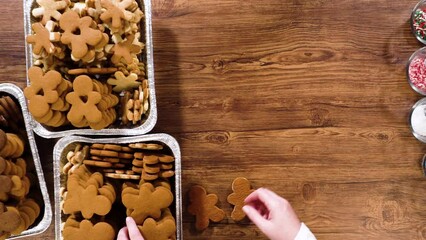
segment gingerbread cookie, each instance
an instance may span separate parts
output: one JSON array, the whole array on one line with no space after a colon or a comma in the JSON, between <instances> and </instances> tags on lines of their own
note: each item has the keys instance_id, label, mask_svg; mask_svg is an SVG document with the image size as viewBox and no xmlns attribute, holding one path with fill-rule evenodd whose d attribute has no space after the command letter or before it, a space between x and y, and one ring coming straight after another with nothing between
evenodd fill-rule
<instances>
[{"instance_id":1,"label":"gingerbread cookie","mask_svg":"<svg viewBox=\"0 0 426 240\"><path fill-rule=\"evenodd\" d=\"M1 201L0 203L0 233L3 232L11 233L15 231L21 224L21 218L19 214L20 213L16 211L12 211L9 207L8 210Z\"/></svg>"},{"instance_id":2,"label":"gingerbread cookie","mask_svg":"<svg viewBox=\"0 0 426 240\"><path fill-rule=\"evenodd\" d=\"M158 219L161 215L161 210L169 207L172 203L174 198L172 192L168 189L162 186L156 187L149 183L145 183L140 186L139 190L135 189L136 191L126 193L123 188L122 201L124 205L129 211L128 216L132 216L137 224L142 224L147 217L152 217Z\"/></svg>"},{"instance_id":3,"label":"gingerbread cookie","mask_svg":"<svg viewBox=\"0 0 426 240\"><path fill-rule=\"evenodd\" d=\"M227 201L231 204L235 206L231 214L231 218L235 221L239 221L243 220L246 215L242 209L242 208L245 204L244 202L245 198L251 194L254 190L251 187L250 183L246 178L240 177L234 180L232 184L232 188L233 192L227 197Z\"/></svg>"},{"instance_id":4,"label":"gingerbread cookie","mask_svg":"<svg viewBox=\"0 0 426 240\"><path fill-rule=\"evenodd\" d=\"M68 6L69 2L70 1L64 0L36 0L37 4L38 3L39 7L33 9L32 11L32 15L37 18L42 17L41 23L45 24L50 20L53 18L57 20L61 19L61 12L59 12L63 10Z\"/></svg>"},{"instance_id":5,"label":"gingerbread cookie","mask_svg":"<svg viewBox=\"0 0 426 240\"><path fill-rule=\"evenodd\" d=\"M66 97L66 101L71 104L71 108L67 115L68 120L74 125L81 125L82 122L86 121L90 123L98 123L102 121L102 112L98 109L96 105L101 101L101 94L93 90L93 86L92 79L85 75L79 75L74 81L73 86L74 92L68 93Z\"/></svg>"},{"instance_id":6,"label":"gingerbread cookie","mask_svg":"<svg viewBox=\"0 0 426 240\"><path fill-rule=\"evenodd\" d=\"M138 227L143 236L145 240L167 240L172 239L176 237L176 222L169 209L163 210L162 218L158 221L152 218L149 218L144 221L143 225Z\"/></svg>"},{"instance_id":7,"label":"gingerbread cookie","mask_svg":"<svg viewBox=\"0 0 426 240\"><path fill-rule=\"evenodd\" d=\"M32 28L34 33L33 35L29 35L26 39L27 43L32 44L33 46L33 53L38 55L42 54L43 49L47 54L52 54L56 50L55 45L51 42L58 42L60 39L60 34L58 33L52 33L47 29L40 23L33 23Z\"/></svg>"},{"instance_id":8,"label":"gingerbread cookie","mask_svg":"<svg viewBox=\"0 0 426 240\"><path fill-rule=\"evenodd\" d=\"M89 219L95 214L102 216L106 215L111 210L112 204L110 200L106 196L99 194L98 189L93 185L89 185L85 188L79 185L76 188L75 193L71 195L68 193L63 205L63 212L66 214L70 214L74 213L81 212L84 218Z\"/></svg>"},{"instance_id":9,"label":"gingerbread cookie","mask_svg":"<svg viewBox=\"0 0 426 240\"><path fill-rule=\"evenodd\" d=\"M122 72L118 71L114 73L115 78L110 78L107 80L108 84L109 84L114 86L113 91L116 92L120 92L124 90L130 90L138 87L141 83L142 82L138 81L138 76L135 74L131 74L127 76L125 76Z\"/></svg>"},{"instance_id":10,"label":"gingerbread cookie","mask_svg":"<svg viewBox=\"0 0 426 240\"><path fill-rule=\"evenodd\" d=\"M28 71L28 77L31 85L24 89L24 96L29 100L28 107L30 112L36 117L42 117L46 115L50 110L49 104L53 104L58 100L59 96L57 89L63 79L60 73L56 71L50 71L44 74L41 68L37 67L31 67Z\"/></svg>"},{"instance_id":11,"label":"gingerbread cookie","mask_svg":"<svg viewBox=\"0 0 426 240\"><path fill-rule=\"evenodd\" d=\"M91 54L88 46L95 46L102 41L103 35L101 31L95 28L92 28L93 19L87 16L82 18L76 12L72 11L66 11L60 19L59 24L61 28L64 32L61 37L61 42L64 44L70 44L72 51L71 53L74 59L88 58L86 60L90 61L92 57L87 58L87 53ZM77 30L81 34L74 34Z\"/></svg>"},{"instance_id":12,"label":"gingerbread cookie","mask_svg":"<svg viewBox=\"0 0 426 240\"><path fill-rule=\"evenodd\" d=\"M136 35L128 35L126 40L118 43L113 46L110 51L114 54L113 55L111 59L112 63L117 64L121 62L127 63L128 64L132 63L133 59L133 55L138 54L141 52L142 48L139 44L134 44L135 36Z\"/></svg>"},{"instance_id":13,"label":"gingerbread cookie","mask_svg":"<svg viewBox=\"0 0 426 240\"><path fill-rule=\"evenodd\" d=\"M195 226L197 230L202 230L206 229L209 225L210 220L214 222L219 222L223 220L225 216L225 212L221 209L216 206L218 199L217 195L213 194L207 194L206 190L202 186L196 185L190 188L189 194L190 204L188 207L188 212L196 217L196 221Z\"/></svg>"},{"instance_id":14,"label":"gingerbread cookie","mask_svg":"<svg viewBox=\"0 0 426 240\"><path fill-rule=\"evenodd\" d=\"M91 240L111 240L115 239L115 231L112 226L105 222L100 222L94 225L90 220L85 220L78 222L73 219L67 221L63 229L63 235L64 239L71 240L80 240L84 239Z\"/></svg>"}]
</instances>

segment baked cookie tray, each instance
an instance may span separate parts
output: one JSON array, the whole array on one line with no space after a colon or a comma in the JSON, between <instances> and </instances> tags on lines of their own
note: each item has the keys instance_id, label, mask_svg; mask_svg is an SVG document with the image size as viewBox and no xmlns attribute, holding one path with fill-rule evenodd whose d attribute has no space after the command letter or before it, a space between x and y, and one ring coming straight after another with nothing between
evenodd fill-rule
<instances>
[{"instance_id":1,"label":"baked cookie tray","mask_svg":"<svg viewBox=\"0 0 426 240\"><path fill-rule=\"evenodd\" d=\"M62 138L55 145L53 153L54 161L54 167L55 209L55 231L56 239L63 239L62 233L62 229L64 225L61 204L62 199L61 194L61 187L64 187L66 177L62 170L63 167L67 161L67 154L70 150L72 151L78 143L89 144L97 143L100 144L122 144L154 142L163 144L171 153L175 159L174 163L175 165L175 175L171 178L172 190L174 186L174 206L175 210L174 215L176 222L176 240L182 240L182 204L181 181L181 154L179 144L172 136L165 134L148 134L141 136L134 136L114 138L92 138L80 136L70 136Z\"/></svg>"},{"instance_id":2,"label":"baked cookie tray","mask_svg":"<svg viewBox=\"0 0 426 240\"><path fill-rule=\"evenodd\" d=\"M34 165L38 181L38 187L42 197L43 205L45 206L40 206L41 212L39 216L34 223L32 228L27 229L18 235L13 235L7 239L14 239L23 238L39 234L43 232L50 226L52 219L52 211L48 193L44 176L35 140L34 135L32 131L29 123L30 119L27 108L25 98L21 89L13 84L5 83L0 85L0 96L9 96L13 98L20 105L24 120L26 133L28 138L28 142L30 147L32 159L28 157L28 159L33 160Z\"/></svg>"},{"instance_id":3,"label":"baked cookie tray","mask_svg":"<svg viewBox=\"0 0 426 240\"><path fill-rule=\"evenodd\" d=\"M139 56L139 60L145 64L146 74L148 82L149 92L149 104L150 104L148 116L144 119L140 125L129 127L118 126L119 124L115 123L107 128L100 130L95 130L88 128L83 128L79 129L71 126L55 128L43 125L38 122L29 113L29 124L36 134L45 138L58 138L70 135L126 135L128 136L139 135L147 133L153 129L157 120L157 109L155 89L153 53L152 32L152 23L151 0L136 0L144 14L144 23L140 22L141 30L144 30L145 35L141 34L141 42L145 44L145 48ZM37 21L32 17L31 12L34 7L37 3L36 0L23 0L24 8L24 20L25 38L33 33L31 25ZM26 51L26 62L27 70L33 66L33 47L25 41ZM29 80L27 77L27 85L29 85Z\"/></svg>"}]
</instances>

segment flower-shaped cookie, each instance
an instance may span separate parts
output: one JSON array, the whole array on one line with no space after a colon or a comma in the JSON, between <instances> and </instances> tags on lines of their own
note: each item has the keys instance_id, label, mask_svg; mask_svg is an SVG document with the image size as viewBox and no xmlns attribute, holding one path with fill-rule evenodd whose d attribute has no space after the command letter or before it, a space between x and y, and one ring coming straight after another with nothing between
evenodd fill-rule
<instances>
[{"instance_id":1,"label":"flower-shaped cookie","mask_svg":"<svg viewBox=\"0 0 426 240\"><path fill-rule=\"evenodd\" d=\"M30 112L36 117L41 117L46 115L50 110L49 104L53 104L58 100L59 96L57 89L62 81L62 77L60 73L56 71L52 70L44 74L42 69L38 67L31 67L28 71L28 77L31 85L24 89L24 96L29 100L28 107Z\"/></svg>"},{"instance_id":2,"label":"flower-shaped cookie","mask_svg":"<svg viewBox=\"0 0 426 240\"><path fill-rule=\"evenodd\" d=\"M141 83L141 82L136 80L138 80L138 75L132 73L126 77L121 71L118 71L114 73L115 78L108 78L107 83L114 86L113 91L118 92L120 92L124 90L130 90L138 87Z\"/></svg>"},{"instance_id":3,"label":"flower-shaped cookie","mask_svg":"<svg viewBox=\"0 0 426 240\"><path fill-rule=\"evenodd\" d=\"M63 206L63 212L66 214L70 214L74 213L81 212L83 217L87 219L92 218L94 214L104 216L110 212L112 205L111 201L107 197L103 195L99 194L98 189L95 185L89 185L85 188L80 185L76 187L75 193L71 194L67 194Z\"/></svg>"},{"instance_id":4,"label":"flower-shaped cookie","mask_svg":"<svg viewBox=\"0 0 426 240\"><path fill-rule=\"evenodd\" d=\"M128 187L124 188L122 194L122 201L124 205L128 210L128 216L132 216L137 224L142 224L147 217L152 217L158 219L161 215L161 210L162 210L170 206L173 201L173 196L172 192L168 188L161 186L155 187L150 183L145 183L141 185L139 190Z\"/></svg>"},{"instance_id":5,"label":"flower-shaped cookie","mask_svg":"<svg viewBox=\"0 0 426 240\"><path fill-rule=\"evenodd\" d=\"M111 53L112 51L114 55L112 56L111 61L115 64L117 64L121 62L119 61L124 61L125 63L130 64L133 62L133 57L135 57L131 54L139 54L143 48L135 43L134 45L135 35L129 35L125 41L117 43L111 49Z\"/></svg>"},{"instance_id":6,"label":"flower-shaped cookie","mask_svg":"<svg viewBox=\"0 0 426 240\"><path fill-rule=\"evenodd\" d=\"M66 223L63 230L63 235L64 239L73 240L80 240L84 239L91 240L113 240L115 237L115 232L112 226L105 222L100 222L96 224L92 224L92 222L88 220L84 220L80 223L73 219L69 218Z\"/></svg>"}]
</instances>

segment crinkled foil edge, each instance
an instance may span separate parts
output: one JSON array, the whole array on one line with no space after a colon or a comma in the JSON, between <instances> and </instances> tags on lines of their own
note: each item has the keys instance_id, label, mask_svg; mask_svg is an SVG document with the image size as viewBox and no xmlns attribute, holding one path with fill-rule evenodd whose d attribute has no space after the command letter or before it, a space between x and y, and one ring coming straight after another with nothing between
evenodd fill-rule
<instances>
[{"instance_id":1,"label":"crinkled foil edge","mask_svg":"<svg viewBox=\"0 0 426 240\"><path fill-rule=\"evenodd\" d=\"M35 139L34 134L29 123L30 119L28 112L25 98L23 93L21 89L15 85L9 83L0 84L0 92L7 93L9 94L18 100L21 108L24 119L27 136L36 171L40 189L43 198L44 206L44 215L40 222L34 227L24 231L19 235L12 236L8 239L15 239L27 237L40 234L44 232L50 225L52 221L52 210L47 189L46 182L44 176L43 171L38 152Z\"/></svg>"}]
</instances>

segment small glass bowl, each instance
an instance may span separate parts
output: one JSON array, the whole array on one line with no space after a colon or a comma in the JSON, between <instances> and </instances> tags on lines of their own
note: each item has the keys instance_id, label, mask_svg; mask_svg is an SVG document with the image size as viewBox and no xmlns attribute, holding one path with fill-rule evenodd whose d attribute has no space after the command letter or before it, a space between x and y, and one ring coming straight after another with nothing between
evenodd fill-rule
<instances>
[{"instance_id":1,"label":"small glass bowl","mask_svg":"<svg viewBox=\"0 0 426 240\"><path fill-rule=\"evenodd\" d=\"M424 96L426 96L426 47L423 47L412 54L408 61L406 68L406 73L408 82L414 91ZM416 79L412 79L411 73L411 66L415 64L422 64L422 68L424 72L424 76L423 83L424 81L423 87L417 83L416 85ZM417 82L419 82L418 79Z\"/></svg>"},{"instance_id":2,"label":"small glass bowl","mask_svg":"<svg viewBox=\"0 0 426 240\"><path fill-rule=\"evenodd\" d=\"M426 143L426 98L422 98L413 105L409 114L409 121L410 129L414 137L420 141L424 143Z\"/></svg>"},{"instance_id":3,"label":"small glass bowl","mask_svg":"<svg viewBox=\"0 0 426 240\"><path fill-rule=\"evenodd\" d=\"M417 40L426 45L426 0L421 0L414 8L412 11L410 21L410 25L412 32L417 39ZM423 23L419 23L419 20L423 20L424 18L425 22Z\"/></svg>"}]
</instances>

